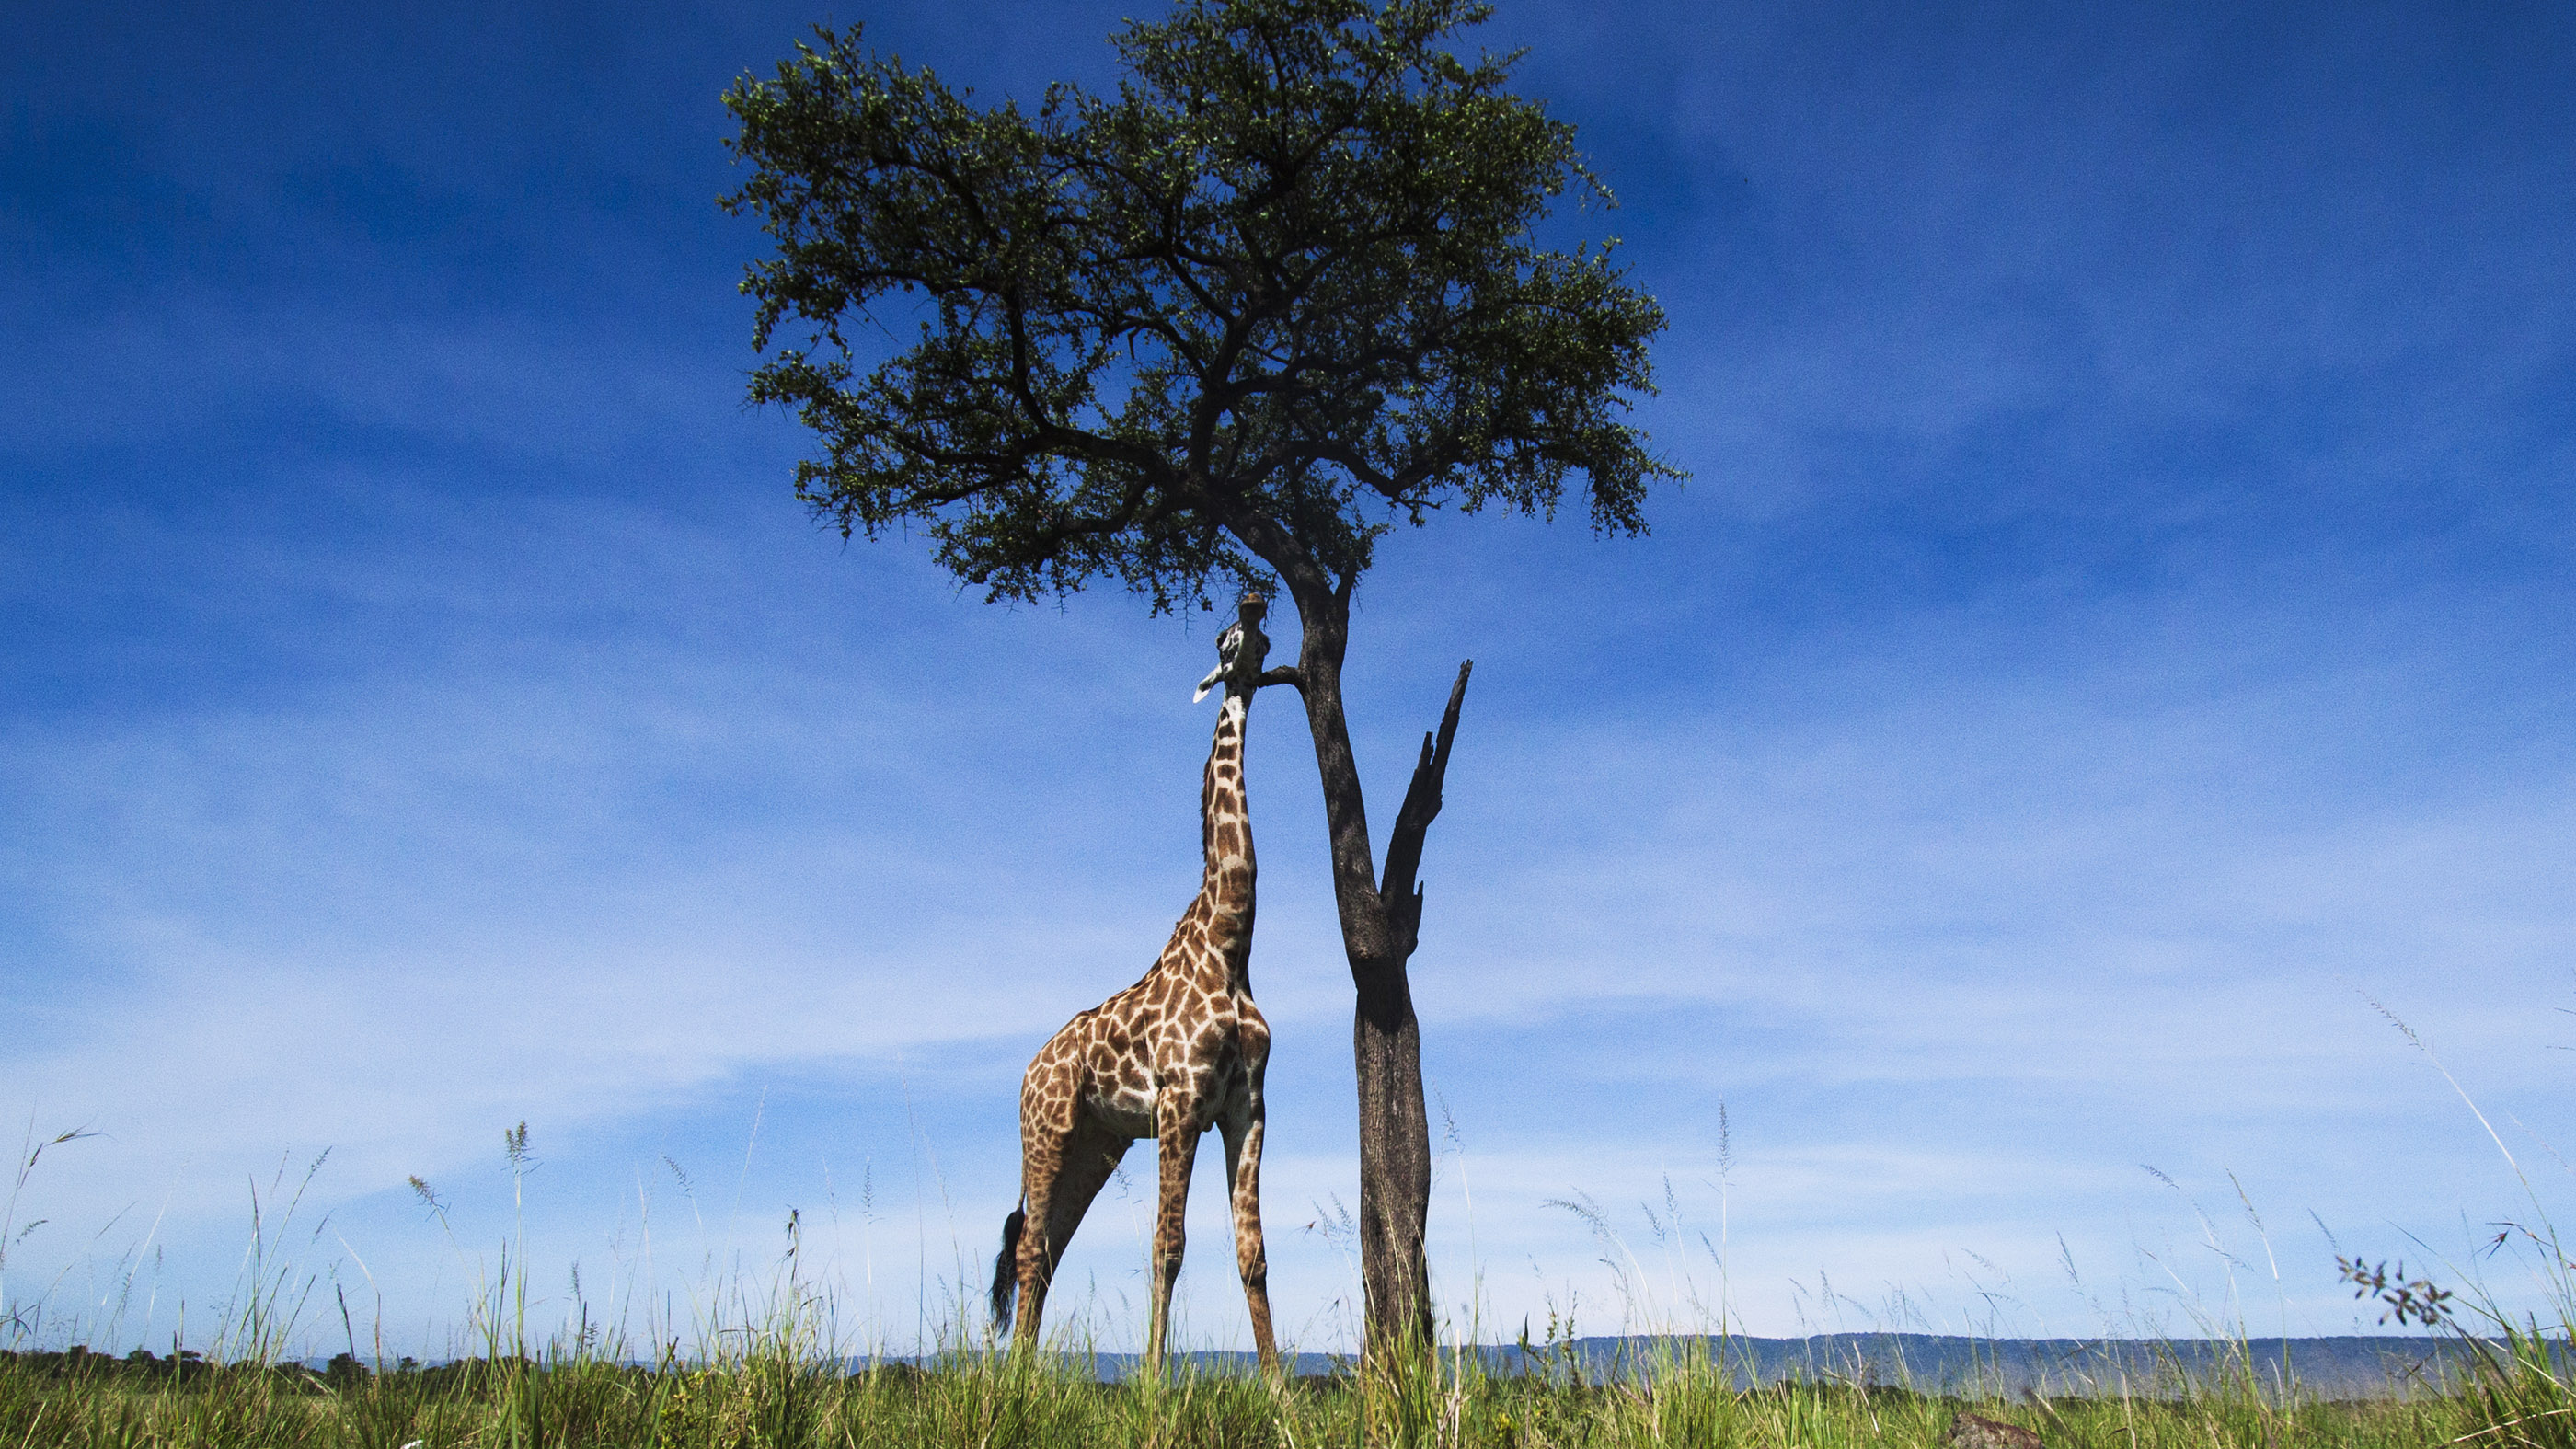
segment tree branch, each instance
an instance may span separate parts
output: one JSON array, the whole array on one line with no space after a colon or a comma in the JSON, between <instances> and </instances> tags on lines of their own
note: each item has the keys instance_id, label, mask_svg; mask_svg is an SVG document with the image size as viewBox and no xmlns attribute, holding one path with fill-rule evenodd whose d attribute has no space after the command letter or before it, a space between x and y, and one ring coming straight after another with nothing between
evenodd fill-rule
<instances>
[{"instance_id":1,"label":"tree branch","mask_svg":"<svg viewBox=\"0 0 2576 1449\"><path fill-rule=\"evenodd\" d=\"M1463 662L1436 734L1426 733L1417 765L1390 837L1380 898L1385 905L1400 959L1408 959L1416 947L1424 896L1415 880L1427 830L1442 808L1442 787L1465 691L1472 668L1472 660Z\"/></svg>"}]
</instances>

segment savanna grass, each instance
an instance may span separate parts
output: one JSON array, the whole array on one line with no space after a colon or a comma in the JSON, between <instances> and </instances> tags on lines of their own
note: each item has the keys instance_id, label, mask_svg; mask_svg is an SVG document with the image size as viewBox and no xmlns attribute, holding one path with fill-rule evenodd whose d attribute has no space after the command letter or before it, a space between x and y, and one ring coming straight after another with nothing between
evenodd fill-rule
<instances>
[{"instance_id":1,"label":"savanna grass","mask_svg":"<svg viewBox=\"0 0 2576 1449\"><path fill-rule=\"evenodd\" d=\"M41 1302L10 1308L23 1351L0 1353L0 1449L303 1446L319 1449L803 1449L807 1446L1147 1446L1194 1449L1457 1446L1461 1449L1621 1449L1687 1445L1750 1449L1941 1445L1962 1412L2030 1429L2055 1449L2412 1449L2422 1446L2576 1449L2576 1394L2567 1348L2576 1320L2576 1268L2541 1213L2515 1239L2554 1294L2552 1321L2508 1315L2490 1298L2345 1259L2345 1277L2389 1315L2451 1336L2462 1371L2391 1398L2333 1401L2302 1391L2292 1363L2258 1358L2238 1327L2202 1322L2219 1362L2168 1354L2135 1377L2083 1382L2067 1393L1931 1392L1818 1370L1806 1381L1747 1386L1722 1333L1636 1338L1610 1373L1585 1361L1569 1323L1551 1319L1543 1346L1522 1341L1513 1374L1460 1345L1403 1345L1330 1375L1294 1379L1212 1369L1185 1357L1165 1373L1103 1383L1101 1357L1063 1339L1054 1353L1014 1354L961 1332L925 1361L865 1360L835 1336L833 1304L804 1278L797 1218L771 1283L717 1282L692 1302L689 1352L661 1332L645 1351L581 1311L575 1329L548 1339L530 1335L525 1237L516 1234L468 1305L475 1356L439 1365L364 1360L340 1299L347 1350L318 1372L290 1359L316 1289L274 1249L301 1198L281 1181L252 1203L253 1238L240 1293L200 1354L25 1352L26 1323L45 1321ZM524 1125L506 1140L515 1177L527 1163ZM436 1195L415 1181L424 1202L445 1219Z\"/></svg>"},{"instance_id":2,"label":"savanna grass","mask_svg":"<svg viewBox=\"0 0 2576 1449\"><path fill-rule=\"evenodd\" d=\"M2288 1401L2227 1391L2038 1399L1964 1398L1829 1381L1744 1388L1707 1357L1642 1364L1604 1382L1484 1374L1469 1357L1387 1372L1284 1381L1179 1368L1163 1379L1100 1383L1081 1357L1022 1358L979 1352L953 1354L926 1367L760 1359L652 1369L572 1356L327 1375L289 1366L170 1367L25 1354L0 1361L0 1444L80 1446L328 1446L332 1449L531 1445L745 1449L749 1446L1199 1446L1455 1445L1460 1446L1744 1446L1749 1449L1938 1444L1962 1410L2020 1424L2054 1445L2136 1449L2247 1449L2564 1443L2524 1431L2565 1421L2499 1413L2528 1405L2474 1391L2365 1402Z\"/></svg>"}]
</instances>

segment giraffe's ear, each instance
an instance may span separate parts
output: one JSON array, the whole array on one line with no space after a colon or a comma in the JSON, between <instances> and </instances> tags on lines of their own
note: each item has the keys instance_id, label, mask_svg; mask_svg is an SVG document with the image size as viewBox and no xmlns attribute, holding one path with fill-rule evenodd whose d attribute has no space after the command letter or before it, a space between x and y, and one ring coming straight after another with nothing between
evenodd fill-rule
<instances>
[{"instance_id":1,"label":"giraffe's ear","mask_svg":"<svg viewBox=\"0 0 2576 1449\"><path fill-rule=\"evenodd\" d=\"M1221 664L1218 669L1212 671L1200 681L1193 696L1193 704L1200 702L1221 682L1226 668Z\"/></svg>"}]
</instances>

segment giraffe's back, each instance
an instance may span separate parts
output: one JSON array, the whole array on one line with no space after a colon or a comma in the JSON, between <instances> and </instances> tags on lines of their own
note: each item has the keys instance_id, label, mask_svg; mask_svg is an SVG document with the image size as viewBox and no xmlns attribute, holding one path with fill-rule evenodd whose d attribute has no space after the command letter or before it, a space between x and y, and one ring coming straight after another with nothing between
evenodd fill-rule
<instances>
[{"instance_id":1,"label":"giraffe's back","mask_svg":"<svg viewBox=\"0 0 2576 1449\"><path fill-rule=\"evenodd\" d=\"M1266 1022L1247 994L1211 989L1178 973L1156 972L1069 1021L1037 1054L1023 1080L1023 1130L1032 1134L1070 1134L1084 1116L1121 1136L1136 1140L1156 1136L1156 1102L1168 1090L1176 1090L1196 1129L1207 1131L1230 1106L1245 1104L1257 1093L1270 1046Z\"/></svg>"}]
</instances>

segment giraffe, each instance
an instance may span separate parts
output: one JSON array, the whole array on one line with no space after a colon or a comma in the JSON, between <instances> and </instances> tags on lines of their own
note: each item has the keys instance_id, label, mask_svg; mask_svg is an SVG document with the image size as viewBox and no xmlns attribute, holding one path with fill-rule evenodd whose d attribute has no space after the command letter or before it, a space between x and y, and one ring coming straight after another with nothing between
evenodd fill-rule
<instances>
[{"instance_id":1,"label":"giraffe","mask_svg":"<svg viewBox=\"0 0 2576 1449\"><path fill-rule=\"evenodd\" d=\"M1238 1267L1262 1366L1276 1367L1258 1189L1265 1116L1263 1088L1269 1031L1251 996L1248 965L1254 918L1255 866L1242 763L1245 717L1260 682L1269 642L1258 627L1267 603L1248 595L1218 642L1220 664L1200 686L1224 689L1202 789L1203 883L1156 962L1139 982L1075 1017L1040 1049L1024 1075L1021 1103L1024 1192L1005 1222L991 1294L996 1325L1013 1328L1015 1348L1034 1347L1051 1278L1085 1211L1135 1139L1152 1137L1159 1148L1159 1200L1153 1244L1148 1362L1159 1371L1165 1354L1170 1296L1182 1261L1185 1203L1200 1136L1213 1126L1222 1131Z\"/></svg>"}]
</instances>

